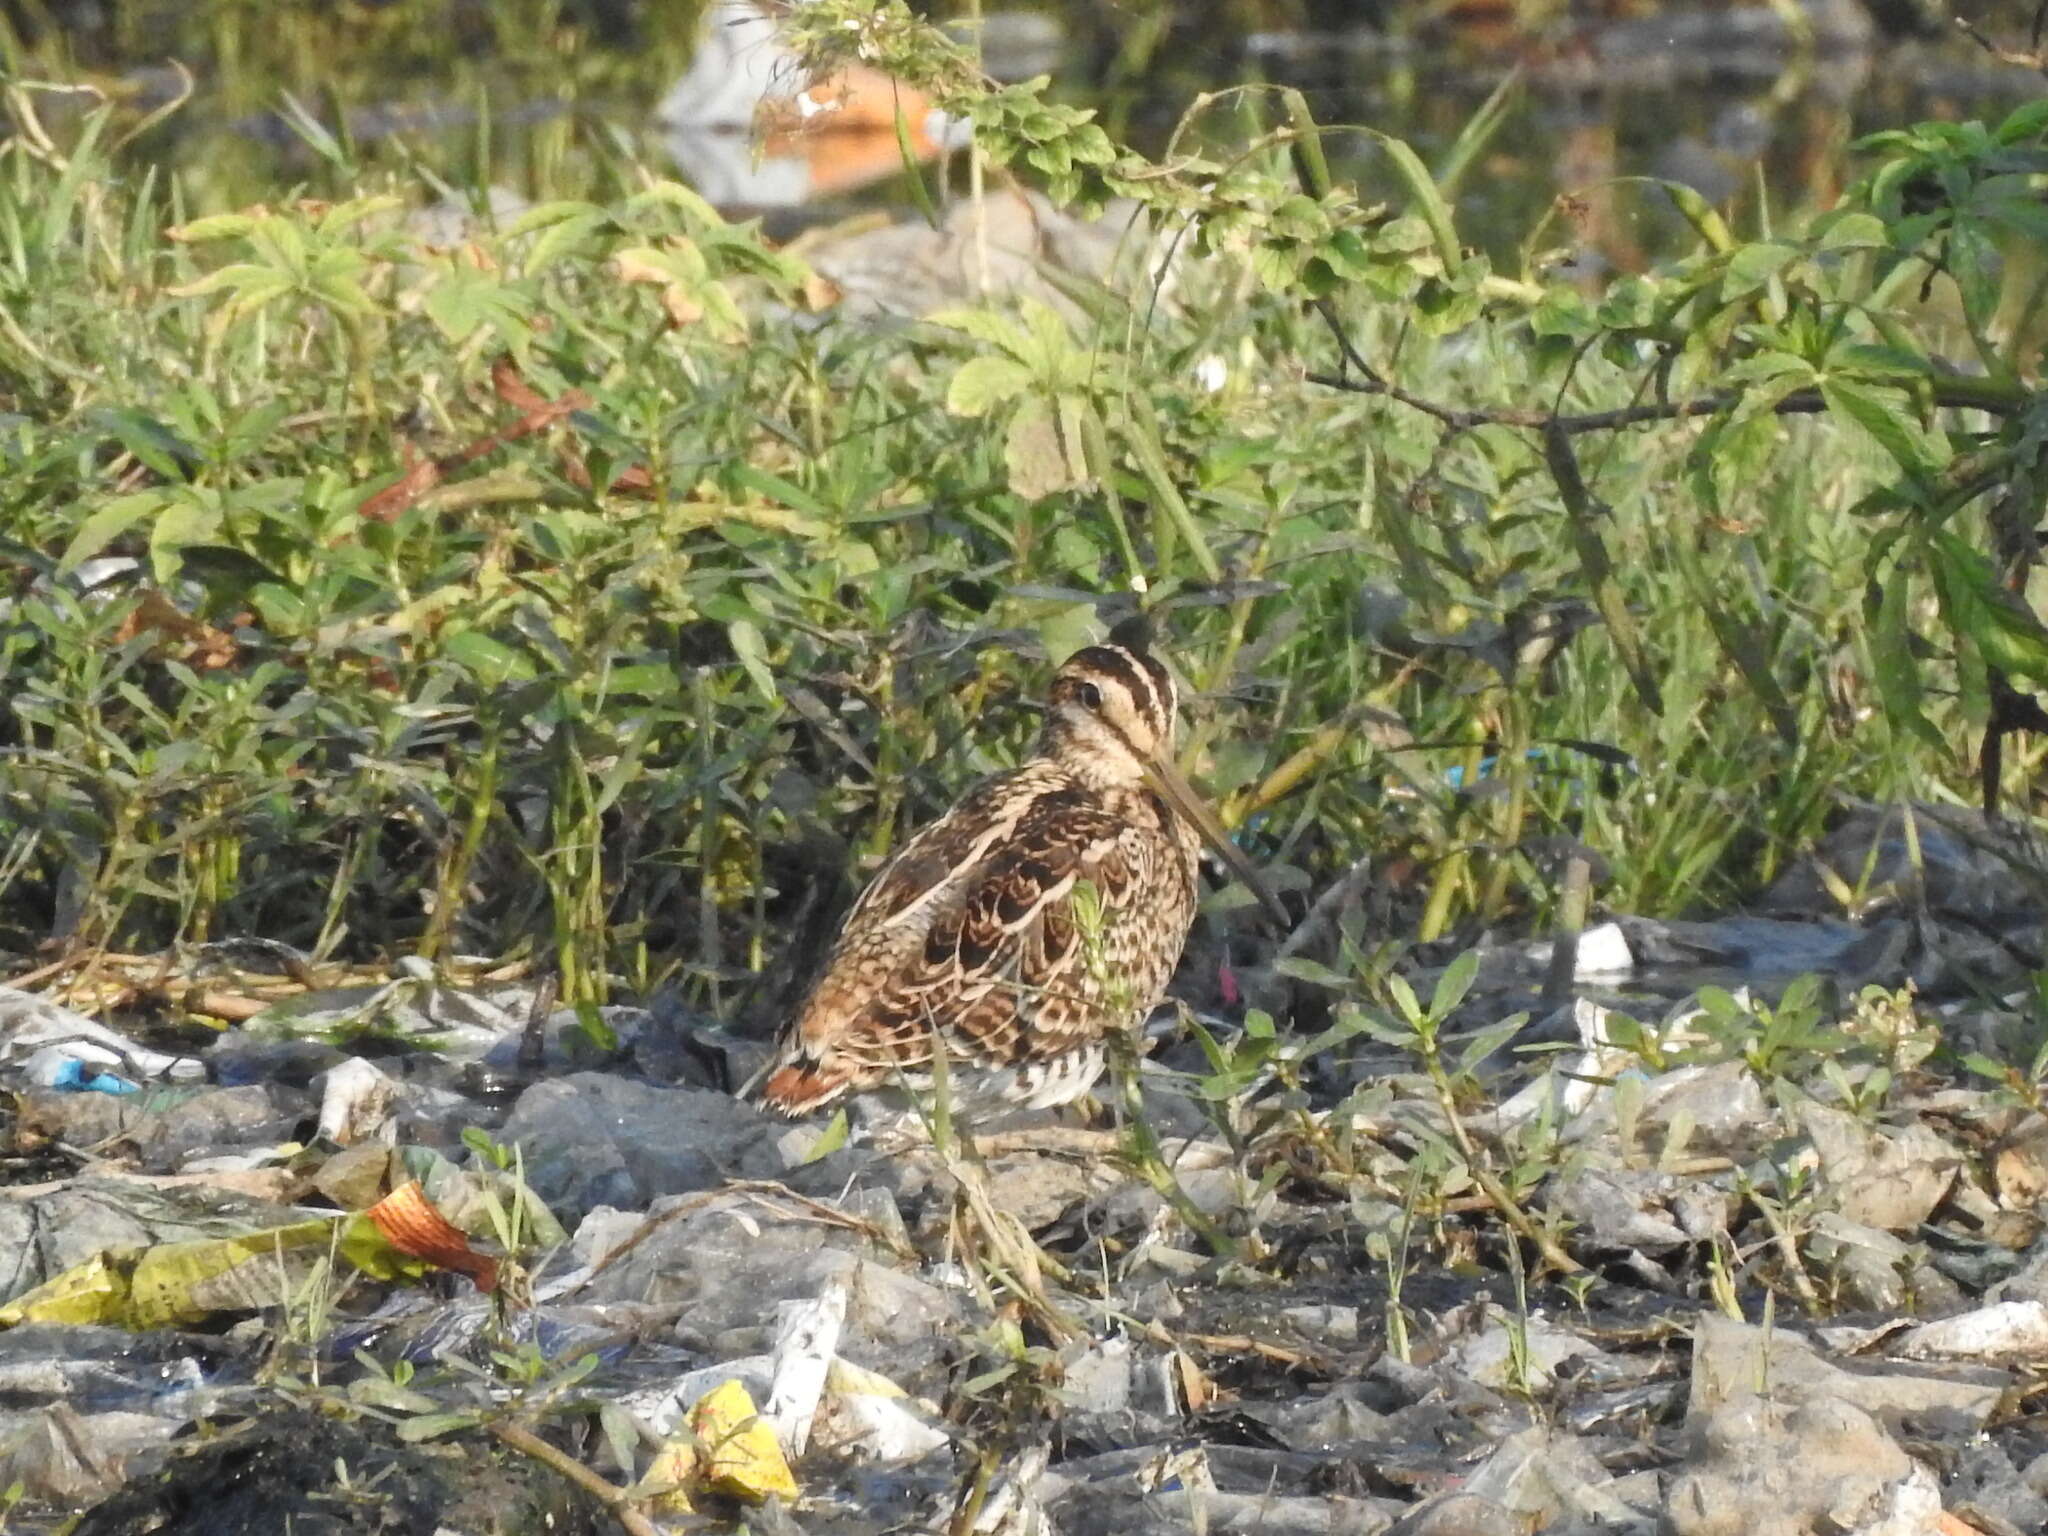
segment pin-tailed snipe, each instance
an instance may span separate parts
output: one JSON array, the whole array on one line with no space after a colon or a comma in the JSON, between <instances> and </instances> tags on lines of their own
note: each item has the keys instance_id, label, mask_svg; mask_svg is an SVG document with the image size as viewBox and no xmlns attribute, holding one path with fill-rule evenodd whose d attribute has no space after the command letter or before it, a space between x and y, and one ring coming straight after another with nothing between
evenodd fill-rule
<instances>
[{"instance_id":1,"label":"pin-tailed snipe","mask_svg":"<svg viewBox=\"0 0 2048 1536\"><path fill-rule=\"evenodd\" d=\"M961 1102L1049 1107L1084 1095L1103 1069L1107 1037L1138 1025L1159 1001L1181 955L1196 909L1199 837L1206 837L1270 908L1273 900L1172 762L1178 696L1168 670L1121 625L1110 643L1083 648L1059 668L1052 684L1035 752L1018 768L983 782L893 855L852 908L821 978L783 1036L761 1096L769 1106L797 1115L877 1087L930 1085L934 1047L945 1047L950 1092ZM1094 900L1076 897L1084 881Z\"/></svg>"}]
</instances>

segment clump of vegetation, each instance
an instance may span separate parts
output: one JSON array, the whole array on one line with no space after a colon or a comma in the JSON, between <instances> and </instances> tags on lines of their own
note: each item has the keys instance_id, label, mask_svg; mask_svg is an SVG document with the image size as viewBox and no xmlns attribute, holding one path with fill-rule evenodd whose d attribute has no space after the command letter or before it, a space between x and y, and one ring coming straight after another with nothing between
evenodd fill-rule
<instances>
[{"instance_id":1,"label":"clump of vegetation","mask_svg":"<svg viewBox=\"0 0 2048 1536\"><path fill-rule=\"evenodd\" d=\"M546 953L578 1005L671 980L712 1008L791 950L850 869L1028 739L1031 673L1121 609L1145 605L1201 699L1189 749L1256 855L1313 887L1371 854L1392 871L1395 931L1427 939L1552 913L1559 846L1598 849L1614 906L1657 913L1726 903L1774 875L1842 799L1964 794L1979 739L1987 789L2048 668L2048 635L2027 603L2042 437L2032 375L2040 293L2000 285L2014 248L2036 238L2048 108L1879 136L1864 147L1870 174L1836 207L1744 237L1683 187L1664 188L1699 237L1690 256L1594 292L1552 271L1539 239L1513 272L1468 251L1442 189L1499 121L1487 115L1436 174L1392 139L1369 186L1335 183L1305 103L1285 91L1245 98L1270 124L1235 152L1140 157L1034 85L999 87L901 5L825 0L799 11L797 40L823 65L854 56L902 72L977 126L987 159L1080 206L1136 198L1174 262L1166 289L1134 295L1076 285L1065 305L986 306L887 331L816 314L804 265L670 181L628 170L615 199L547 202L437 247L406 223L427 187L363 174L345 143L306 127L320 166L308 187L263 206L191 216L179 187L134 174L110 109L52 131L17 85L0 162L0 522L15 571L0 633L0 945L25 958L53 939L77 954L260 933L321 957Z\"/></svg>"}]
</instances>

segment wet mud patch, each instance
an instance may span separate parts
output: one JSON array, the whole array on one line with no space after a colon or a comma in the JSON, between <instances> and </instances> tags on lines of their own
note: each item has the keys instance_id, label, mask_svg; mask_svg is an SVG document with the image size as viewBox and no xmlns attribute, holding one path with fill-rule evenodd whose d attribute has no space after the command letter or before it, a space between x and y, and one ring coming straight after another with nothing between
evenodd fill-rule
<instances>
[{"instance_id":1,"label":"wet mud patch","mask_svg":"<svg viewBox=\"0 0 2048 1536\"><path fill-rule=\"evenodd\" d=\"M129 1484L82 1516L73 1536L332 1536L430 1536L447 1528L479 1536L592 1536L617 1529L596 1501L547 1470L475 1436L411 1447L368 1421L353 1421L294 1408L252 1419L180 1446L157 1474Z\"/></svg>"}]
</instances>

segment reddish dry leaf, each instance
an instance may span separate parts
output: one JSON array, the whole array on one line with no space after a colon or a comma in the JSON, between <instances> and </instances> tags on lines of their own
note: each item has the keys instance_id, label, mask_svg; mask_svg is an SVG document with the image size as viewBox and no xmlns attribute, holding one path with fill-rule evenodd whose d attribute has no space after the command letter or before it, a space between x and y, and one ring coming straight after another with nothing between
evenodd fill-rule
<instances>
[{"instance_id":1,"label":"reddish dry leaf","mask_svg":"<svg viewBox=\"0 0 2048 1536\"><path fill-rule=\"evenodd\" d=\"M367 519L388 523L394 521L428 491L441 483L443 473L441 461L419 459L409 441L402 448L405 470L398 480L365 500L359 508L359 515Z\"/></svg>"},{"instance_id":2,"label":"reddish dry leaf","mask_svg":"<svg viewBox=\"0 0 2048 1536\"><path fill-rule=\"evenodd\" d=\"M447 1220L426 1196L418 1181L408 1181L372 1206L365 1213L396 1251L448 1270L468 1274L481 1291L492 1292L498 1283L498 1260L473 1248L467 1235Z\"/></svg>"},{"instance_id":3,"label":"reddish dry leaf","mask_svg":"<svg viewBox=\"0 0 2048 1536\"><path fill-rule=\"evenodd\" d=\"M154 632L166 643L158 645L158 655L169 655L199 670L220 670L233 664L239 656L239 647L233 636L177 608L163 593L153 588L144 588L135 609L123 620L114 635L116 644L125 644L144 632Z\"/></svg>"},{"instance_id":4,"label":"reddish dry leaf","mask_svg":"<svg viewBox=\"0 0 2048 1536\"><path fill-rule=\"evenodd\" d=\"M393 521L431 490L445 482L451 473L509 444L556 426L576 411L589 408L593 402L587 392L574 388L551 400L525 382L511 358L500 358L492 368L492 386L499 400L523 413L515 422L436 460L418 460L410 443L404 447L406 470L397 481L368 498L359 509L360 516L386 522ZM649 494L653 480L644 468L634 467L620 473L609 489L624 494ZM566 477L581 488L589 488L589 474L572 443L565 442L561 449Z\"/></svg>"}]
</instances>

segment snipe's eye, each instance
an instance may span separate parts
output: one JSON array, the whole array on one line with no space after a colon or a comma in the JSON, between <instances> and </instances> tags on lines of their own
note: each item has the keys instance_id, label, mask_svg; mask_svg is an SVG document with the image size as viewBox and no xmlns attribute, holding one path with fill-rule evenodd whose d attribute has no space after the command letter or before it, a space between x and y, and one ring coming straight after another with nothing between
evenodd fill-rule
<instances>
[{"instance_id":1,"label":"snipe's eye","mask_svg":"<svg viewBox=\"0 0 2048 1536\"><path fill-rule=\"evenodd\" d=\"M1080 699L1086 707L1092 710L1100 709L1103 703L1101 692L1095 684L1085 682L1080 686L1079 693Z\"/></svg>"}]
</instances>

